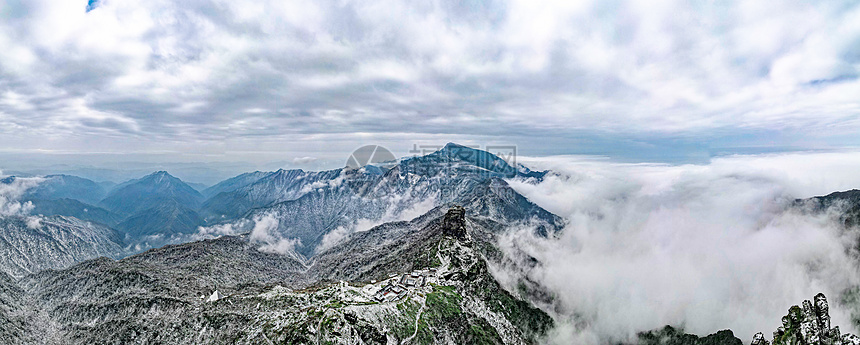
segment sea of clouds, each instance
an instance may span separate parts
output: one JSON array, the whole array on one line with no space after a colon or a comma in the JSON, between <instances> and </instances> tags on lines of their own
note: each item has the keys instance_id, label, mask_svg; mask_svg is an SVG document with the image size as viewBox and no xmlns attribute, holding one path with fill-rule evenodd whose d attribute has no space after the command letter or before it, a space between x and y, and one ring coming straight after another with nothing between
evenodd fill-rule
<instances>
[{"instance_id":1,"label":"sea of clouds","mask_svg":"<svg viewBox=\"0 0 860 345\"><path fill-rule=\"evenodd\" d=\"M838 207L816 215L792 205L796 199L860 187L860 152L834 152L722 157L704 165L627 164L586 157L521 158L520 162L537 169L551 169L554 173L538 184L510 180L512 187L539 205L565 218L569 224L556 236L549 238L536 237L529 229L513 232L500 240L501 247L511 258L526 253L543 263L524 273L556 296L549 308L559 322L550 336L549 343L603 343L633 339L636 333L671 325L683 327L687 332L704 335L728 328L746 343L759 330L768 335L779 326L788 308L823 291L830 299L833 324L853 333L849 307L839 303L839 296L847 289L860 283L857 251L858 231L843 229L835 219Z\"/></svg>"}]
</instances>

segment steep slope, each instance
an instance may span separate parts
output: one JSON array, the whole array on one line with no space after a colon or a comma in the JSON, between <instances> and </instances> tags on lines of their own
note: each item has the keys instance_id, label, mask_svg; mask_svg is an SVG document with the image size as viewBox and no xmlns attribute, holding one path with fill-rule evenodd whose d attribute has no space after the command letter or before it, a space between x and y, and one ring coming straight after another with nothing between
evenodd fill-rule
<instances>
[{"instance_id":1,"label":"steep slope","mask_svg":"<svg viewBox=\"0 0 860 345\"><path fill-rule=\"evenodd\" d=\"M220 182L203 190L201 193L206 199L208 199L218 194L226 192L231 192L241 188L245 187L258 181L262 178L273 173L271 172L256 171L254 172L244 173Z\"/></svg>"},{"instance_id":2,"label":"steep slope","mask_svg":"<svg viewBox=\"0 0 860 345\"><path fill-rule=\"evenodd\" d=\"M148 241L152 244L148 247L158 246L158 244L178 235L192 234L203 221L196 212L173 200L168 200L151 208L140 211L116 225L116 229L128 239L133 242Z\"/></svg>"},{"instance_id":3,"label":"steep slope","mask_svg":"<svg viewBox=\"0 0 860 345\"><path fill-rule=\"evenodd\" d=\"M0 343L7 344L19 344L33 341L30 332L32 331L28 326L25 319L21 315L23 312L23 299L24 293L11 277L4 272L0 272Z\"/></svg>"},{"instance_id":4,"label":"steep slope","mask_svg":"<svg viewBox=\"0 0 860 345\"><path fill-rule=\"evenodd\" d=\"M286 170L282 169L253 180L262 173L258 172L240 175L215 186L225 191L216 194L203 203L200 213L207 222L215 222L233 219L243 215L250 209L262 207L279 202L296 199L310 190L317 185L323 185L333 182L339 177L341 169L316 172L308 172L300 169L294 170ZM208 193L212 193L216 190L209 190Z\"/></svg>"},{"instance_id":5,"label":"steep slope","mask_svg":"<svg viewBox=\"0 0 860 345\"><path fill-rule=\"evenodd\" d=\"M810 209L814 212L821 212L833 206L842 208L839 219L846 227L850 227L860 225L860 190L848 190L850 191L836 192L823 196L819 196L807 199L799 199L795 201L795 205L802 207L806 207Z\"/></svg>"},{"instance_id":6,"label":"steep slope","mask_svg":"<svg viewBox=\"0 0 860 345\"><path fill-rule=\"evenodd\" d=\"M79 262L101 256L119 257L124 255L123 244L117 233L108 227L70 217L59 216L45 217L25 217L9 216L0 218L0 270L14 277L18 277L45 269L66 267Z\"/></svg>"},{"instance_id":7,"label":"steep slope","mask_svg":"<svg viewBox=\"0 0 860 345\"><path fill-rule=\"evenodd\" d=\"M333 282L341 280L358 281L383 280L390 274L428 267L433 260L437 242L443 237L442 232L438 230L439 224L429 225L434 222L440 223L446 209L442 207L438 207L425 214L410 221L391 222L380 225L369 230L352 234L343 242L317 254L313 258L308 274L321 280Z\"/></svg>"},{"instance_id":8,"label":"steep slope","mask_svg":"<svg viewBox=\"0 0 860 345\"><path fill-rule=\"evenodd\" d=\"M501 224L505 227L513 225L534 225L538 234L545 235L561 230L565 220L533 203L510 187L504 180L497 178L490 178L477 185L468 193L454 201L464 206L471 216L494 220L497 224ZM496 232L504 229L497 227Z\"/></svg>"},{"instance_id":9,"label":"steep slope","mask_svg":"<svg viewBox=\"0 0 860 345\"><path fill-rule=\"evenodd\" d=\"M29 200L35 205L33 209L30 213L34 215L39 215L50 216L59 215L73 217L86 221L90 221L103 224L110 226L114 226L123 219L121 216L99 207L81 202L74 199L63 198L54 200L38 199Z\"/></svg>"},{"instance_id":10,"label":"steep slope","mask_svg":"<svg viewBox=\"0 0 860 345\"><path fill-rule=\"evenodd\" d=\"M128 181L114 189L100 204L112 211L124 216L123 220L115 226L122 234L125 242L131 246L135 251L139 251L185 240L181 235L192 233L203 221L196 211L202 199L202 195L187 184L163 171L159 171L137 180Z\"/></svg>"},{"instance_id":11,"label":"steep slope","mask_svg":"<svg viewBox=\"0 0 860 345\"><path fill-rule=\"evenodd\" d=\"M197 209L202 201L202 195L191 187L164 171L159 171L139 179L126 182L109 193L106 198L100 201L99 205L113 212L124 215L132 215L144 210L153 208L163 203L172 201L191 209Z\"/></svg>"},{"instance_id":12,"label":"steep slope","mask_svg":"<svg viewBox=\"0 0 860 345\"><path fill-rule=\"evenodd\" d=\"M68 269L47 271L25 277L20 284L44 314L60 342L71 344L156 343L189 344L212 343L250 344L269 343L304 343L377 344L400 343L441 344L448 343L535 344L553 323L548 315L507 293L492 277L481 254L474 249L469 233L474 231L461 210L439 216L441 209L411 223L404 233L420 233L407 240L399 240L400 253L428 253L422 256L373 256L368 267L383 267L395 275L378 282L329 283L317 280L317 270L305 271L305 265L294 256L261 252L244 237L228 237L156 249L118 261L103 258L82 263ZM356 257L375 251L376 246L363 247L371 241L356 238L337 251ZM384 237L385 226L372 230ZM403 222L391 226L400 227Z\"/></svg>"},{"instance_id":13,"label":"steep slope","mask_svg":"<svg viewBox=\"0 0 860 345\"><path fill-rule=\"evenodd\" d=\"M518 178L540 178L544 174L529 171L525 168L515 170L500 159L483 151L465 148L467 155L461 151L459 146L449 145L444 149L427 156L407 159L388 171L381 171L372 167L342 170L336 180L316 183L317 188L311 189L298 198L251 210L242 218L249 220L271 217L278 220L277 231L282 237L299 239L298 251L305 255L310 256L332 231L361 231L360 224L376 224L399 219L410 219L415 212L423 212L433 207L454 204L465 205L470 215L496 219L507 226L534 222L541 234L560 229L564 223L562 219L540 208L512 189L499 177L509 173ZM479 157L493 164L461 158L469 155Z\"/></svg>"},{"instance_id":14,"label":"steep slope","mask_svg":"<svg viewBox=\"0 0 860 345\"><path fill-rule=\"evenodd\" d=\"M105 189L97 183L88 179L69 175L47 175L42 182L33 188L29 189L23 197L25 200L40 199L44 200L71 199L90 204L97 204L106 194Z\"/></svg>"}]
</instances>

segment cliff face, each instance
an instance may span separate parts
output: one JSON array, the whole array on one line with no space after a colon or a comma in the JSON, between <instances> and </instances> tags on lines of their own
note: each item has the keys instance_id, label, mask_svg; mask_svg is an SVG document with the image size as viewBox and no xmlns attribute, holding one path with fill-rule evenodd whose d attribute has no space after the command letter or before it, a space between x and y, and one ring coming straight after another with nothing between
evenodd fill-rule
<instances>
[{"instance_id":1,"label":"cliff face","mask_svg":"<svg viewBox=\"0 0 860 345\"><path fill-rule=\"evenodd\" d=\"M442 226L443 235L452 237L461 240L466 239L465 214L465 209L460 206L453 206L445 215Z\"/></svg>"},{"instance_id":2,"label":"cliff face","mask_svg":"<svg viewBox=\"0 0 860 345\"><path fill-rule=\"evenodd\" d=\"M820 293L814 297L813 301L806 300L802 303L802 307L796 305L789 308L787 315L782 318L783 325L773 332L772 345L860 345L860 338L852 334L840 334L839 326L831 327L828 303L824 294ZM770 345L771 341L766 340L763 333L757 333L753 338L751 345Z\"/></svg>"}]
</instances>

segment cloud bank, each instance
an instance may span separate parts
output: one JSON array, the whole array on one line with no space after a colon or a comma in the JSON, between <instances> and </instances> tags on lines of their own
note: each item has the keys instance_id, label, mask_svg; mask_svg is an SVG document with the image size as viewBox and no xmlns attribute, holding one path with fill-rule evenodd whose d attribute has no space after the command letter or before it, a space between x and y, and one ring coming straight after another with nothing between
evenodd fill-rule
<instances>
[{"instance_id":1,"label":"cloud bank","mask_svg":"<svg viewBox=\"0 0 860 345\"><path fill-rule=\"evenodd\" d=\"M537 185L511 181L513 187L537 203L569 220L569 224L557 238L535 238L527 228L501 239L502 249L513 257L524 251L543 263L526 274L557 296L552 307L561 323L549 340L554 343L601 343L633 337L635 333L671 325L684 327L688 332L704 335L730 327L745 343L758 331L768 333L776 329L788 307L823 291L830 299L834 324L853 332L849 308L838 303L840 295L848 288L859 285L857 229L843 230L834 219L838 208L823 214L809 214L789 206L795 198L824 194L851 186L860 186L860 177L849 172L860 169L860 153L726 157L707 165L676 166L643 164L621 164L575 157L533 160L527 164L560 172ZM839 168L853 168L843 173Z\"/></svg>"},{"instance_id":2,"label":"cloud bank","mask_svg":"<svg viewBox=\"0 0 860 345\"><path fill-rule=\"evenodd\" d=\"M264 151L287 159L322 156L333 148L347 152L368 140L394 142L408 148L415 140L440 141L483 138L507 142L538 136L545 139L529 148L536 153L558 152L563 142L566 150L643 151L654 145L690 150L731 145L799 146L806 148L857 146L860 81L860 6L851 1L807 2L792 1L695 3L673 0L644 3L632 1L401 1L99 1L89 5L76 1L10 0L0 14L0 144L10 152L188 153L201 160L224 154L246 159Z\"/></svg>"}]
</instances>

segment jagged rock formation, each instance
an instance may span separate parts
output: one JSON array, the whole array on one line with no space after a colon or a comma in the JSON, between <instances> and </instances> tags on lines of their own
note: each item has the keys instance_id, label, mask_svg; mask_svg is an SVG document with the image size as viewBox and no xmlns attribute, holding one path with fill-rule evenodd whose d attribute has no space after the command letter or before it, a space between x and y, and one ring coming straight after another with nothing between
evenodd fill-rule
<instances>
[{"instance_id":1,"label":"jagged rock formation","mask_svg":"<svg viewBox=\"0 0 860 345\"><path fill-rule=\"evenodd\" d=\"M860 345L860 338L852 334L841 335L838 326L831 328L828 303L824 294L820 293L814 297L814 303L809 300L805 300L801 307L796 305L789 308L788 314L782 318L783 325L773 332L772 345ZM762 333L757 333L753 338L751 345L771 345Z\"/></svg>"},{"instance_id":2,"label":"jagged rock formation","mask_svg":"<svg viewBox=\"0 0 860 345\"><path fill-rule=\"evenodd\" d=\"M731 330L722 330L707 336L701 337L691 334L684 333L683 330L666 325L663 329L652 331L638 333L637 345L742 345L743 343L740 339L736 338Z\"/></svg>"},{"instance_id":3,"label":"jagged rock formation","mask_svg":"<svg viewBox=\"0 0 860 345\"><path fill-rule=\"evenodd\" d=\"M442 225L442 231L444 236L449 236L461 240L466 240L465 209L460 206L454 206L449 209L444 218Z\"/></svg>"}]
</instances>

